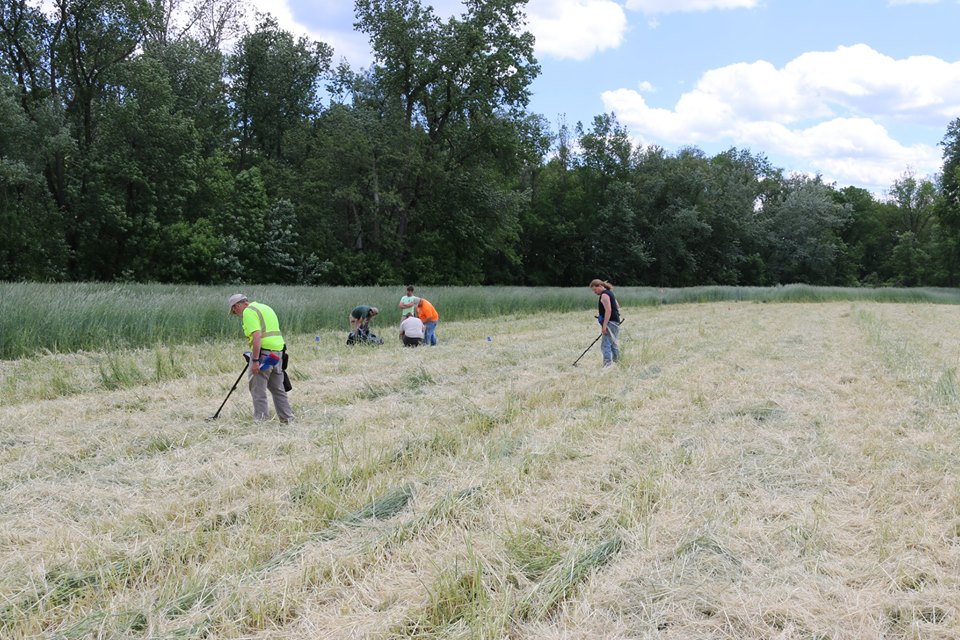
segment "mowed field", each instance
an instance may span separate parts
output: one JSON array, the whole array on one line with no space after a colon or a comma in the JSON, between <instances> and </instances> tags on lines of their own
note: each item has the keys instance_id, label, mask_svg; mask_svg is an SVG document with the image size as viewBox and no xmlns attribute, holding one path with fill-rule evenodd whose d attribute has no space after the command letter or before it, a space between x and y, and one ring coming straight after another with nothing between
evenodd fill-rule
<instances>
[{"instance_id":1,"label":"mowed field","mask_svg":"<svg viewBox=\"0 0 960 640\"><path fill-rule=\"evenodd\" d=\"M296 424L251 422L249 393L242 382L217 422L207 422L242 369L240 333L234 342L106 354L45 355L3 364L0 380L0 632L7 638L960 638L960 307L871 303L767 304L744 302L626 308L622 334L624 361L612 371L601 371L599 344L574 368L573 362L598 334L589 311L440 324L438 349L401 349L384 313L378 330L388 343L380 348L347 348L343 332L290 336Z\"/></svg>"}]
</instances>

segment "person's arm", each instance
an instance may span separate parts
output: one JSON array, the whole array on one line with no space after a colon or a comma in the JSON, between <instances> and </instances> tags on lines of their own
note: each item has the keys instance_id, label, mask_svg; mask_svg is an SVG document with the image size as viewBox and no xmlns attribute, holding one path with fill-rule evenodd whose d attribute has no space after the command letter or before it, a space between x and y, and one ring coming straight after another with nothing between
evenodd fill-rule
<instances>
[{"instance_id":1,"label":"person's arm","mask_svg":"<svg viewBox=\"0 0 960 640\"><path fill-rule=\"evenodd\" d=\"M260 331L254 331L251 335L251 357L250 368L254 375L259 372L259 362L261 347L261 343L262 339Z\"/></svg>"},{"instance_id":2,"label":"person's arm","mask_svg":"<svg viewBox=\"0 0 960 640\"><path fill-rule=\"evenodd\" d=\"M601 332L602 334L606 335L608 331L608 322L611 315L611 306L610 299L609 295L601 294L601 302L603 306L604 310L602 327Z\"/></svg>"}]
</instances>

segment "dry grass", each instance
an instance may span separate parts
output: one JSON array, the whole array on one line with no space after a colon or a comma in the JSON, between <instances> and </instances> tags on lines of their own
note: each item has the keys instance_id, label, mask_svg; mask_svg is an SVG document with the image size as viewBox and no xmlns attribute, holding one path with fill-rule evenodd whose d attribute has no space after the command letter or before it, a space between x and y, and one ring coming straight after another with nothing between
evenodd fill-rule
<instances>
[{"instance_id":1,"label":"dry grass","mask_svg":"<svg viewBox=\"0 0 960 640\"><path fill-rule=\"evenodd\" d=\"M613 372L600 372L598 350L569 366L596 334L588 313L441 324L438 349L349 349L334 332L291 338L296 424L252 424L247 390L240 386L216 423L207 422L243 365L240 341L175 350L42 357L5 363L0 378L0 632L2 638L960 638L960 388L960 327L952 306L857 303L817 304L718 303L633 309L624 328L625 362Z\"/></svg>"}]
</instances>

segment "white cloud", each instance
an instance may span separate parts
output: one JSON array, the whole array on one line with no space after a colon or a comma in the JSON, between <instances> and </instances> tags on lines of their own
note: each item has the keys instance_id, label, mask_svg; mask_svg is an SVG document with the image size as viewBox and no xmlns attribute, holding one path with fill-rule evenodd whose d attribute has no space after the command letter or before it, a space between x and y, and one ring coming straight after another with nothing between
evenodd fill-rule
<instances>
[{"instance_id":1,"label":"white cloud","mask_svg":"<svg viewBox=\"0 0 960 640\"><path fill-rule=\"evenodd\" d=\"M816 92L824 105L830 104L856 112L886 114L923 123L937 122L960 115L960 62L951 63L932 56L914 56L897 60L881 54L863 44L850 47L841 47L833 52L816 52L804 54L787 64L782 72L805 93Z\"/></svg>"},{"instance_id":2,"label":"white cloud","mask_svg":"<svg viewBox=\"0 0 960 640\"><path fill-rule=\"evenodd\" d=\"M306 28L294 19L289 4L286 0L251 0L250 4L255 11L264 14L270 14L276 18L281 28L292 33L298 33L307 32ZM252 22L253 16L252 14L248 17Z\"/></svg>"},{"instance_id":3,"label":"white cloud","mask_svg":"<svg viewBox=\"0 0 960 640\"><path fill-rule=\"evenodd\" d=\"M628 27L628 22L622 1L612 0L530 0L527 7L528 27L536 38L537 54L583 61L598 52L619 47L622 43ZM655 14L755 7L760 0L627 0L626 8L640 11L648 15L648 28L657 29L660 24Z\"/></svg>"},{"instance_id":4,"label":"white cloud","mask_svg":"<svg viewBox=\"0 0 960 640\"><path fill-rule=\"evenodd\" d=\"M288 0L251 0L250 4L256 12L268 13L275 17L280 27L298 37L304 35L313 40L321 41L333 47L335 62L345 57L353 67L369 65L372 61L372 56L367 38L364 34L346 30L311 29L295 19ZM329 15L345 13L352 16L352 8L347 6L340 0L313 0L320 4ZM253 11L248 17L251 27L254 20Z\"/></svg>"},{"instance_id":5,"label":"white cloud","mask_svg":"<svg viewBox=\"0 0 960 640\"><path fill-rule=\"evenodd\" d=\"M564 59L584 60L599 52L622 45L628 24L624 9L617 0L531 0L526 8L527 28L536 38L536 51L538 55L546 55ZM366 66L371 62L371 56L366 36L349 30L312 30L295 20L290 7L291 3L300 3L306 0L251 0L255 10L275 15L281 27L293 33L306 33L309 37L326 42L334 47L337 59L344 56L354 65ZM314 0L320 3L323 13L337 18L329 23L353 24L347 18L352 16L352 4L338 0ZM466 10L462 0L432 0L429 4L438 18L443 21L463 14Z\"/></svg>"},{"instance_id":6,"label":"white cloud","mask_svg":"<svg viewBox=\"0 0 960 640\"><path fill-rule=\"evenodd\" d=\"M598 52L620 46L627 28L627 18L621 5L611 0L531 0L527 8L528 28L535 36L537 53L562 58L583 60Z\"/></svg>"},{"instance_id":7,"label":"white cloud","mask_svg":"<svg viewBox=\"0 0 960 640\"><path fill-rule=\"evenodd\" d=\"M829 52L806 52L779 69L764 61L731 65L706 72L693 89L681 95L672 109L650 107L638 90L620 89L602 94L606 109L615 112L622 123L642 139L673 145L715 143L748 146L768 154L791 158L816 170L832 174L837 181L886 187L909 165L922 174L936 173L940 165L940 150L933 144L904 145L895 139L888 127L899 123L944 128L949 120L960 116L960 63L949 63L927 55L894 60L862 44Z\"/></svg>"},{"instance_id":8,"label":"white cloud","mask_svg":"<svg viewBox=\"0 0 960 640\"><path fill-rule=\"evenodd\" d=\"M626 4L628 9L640 11L647 14L706 11L720 9L754 8L759 4L759 0L628 0Z\"/></svg>"}]
</instances>

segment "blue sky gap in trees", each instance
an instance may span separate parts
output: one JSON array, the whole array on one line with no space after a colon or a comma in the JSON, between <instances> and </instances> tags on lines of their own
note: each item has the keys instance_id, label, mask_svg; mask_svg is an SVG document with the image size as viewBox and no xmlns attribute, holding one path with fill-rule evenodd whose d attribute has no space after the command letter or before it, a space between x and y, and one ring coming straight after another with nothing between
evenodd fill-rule
<instances>
[{"instance_id":1,"label":"blue sky gap in trees","mask_svg":"<svg viewBox=\"0 0 960 640\"><path fill-rule=\"evenodd\" d=\"M960 1L946 0L529 0L526 7L529 29L537 38L536 53L543 71L534 84L530 110L543 115L556 125L561 121L589 124L598 113L613 112L638 144L657 144L671 151L693 144L711 155L733 146L768 155L774 165L790 171L817 173L840 186L855 185L882 195L906 169L927 177L939 172L942 160L939 144L950 121L960 116L960 40L953 31L960 22ZM329 43L335 50L334 60L346 59L354 68L369 66L372 57L364 35L353 31L353 3L348 0L253 0L259 10L274 14L285 29ZM422 0L443 17L459 15L464 7L458 0Z\"/></svg>"}]
</instances>

